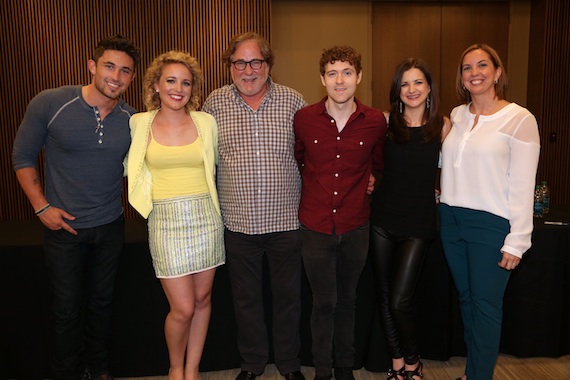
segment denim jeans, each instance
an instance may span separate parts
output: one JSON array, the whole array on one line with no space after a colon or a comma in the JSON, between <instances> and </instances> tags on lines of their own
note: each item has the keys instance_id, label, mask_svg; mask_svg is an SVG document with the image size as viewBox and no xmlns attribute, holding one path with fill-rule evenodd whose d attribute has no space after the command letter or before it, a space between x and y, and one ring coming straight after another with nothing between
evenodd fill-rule
<instances>
[{"instance_id":1,"label":"denim jeans","mask_svg":"<svg viewBox=\"0 0 570 380\"><path fill-rule=\"evenodd\" d=\"M311 287L313 298L313 303L311 319L312 351L314 365L317 376L328 376L332 374L334 346L334 364L336 368L353 366L355 352L354 341L356 291L359 279L367 258L369 242L369 227L368 223L355 230L339 235L331 235L315 232L302 226L302 256L307 277Z\"/></svg>"},{"instance_id":2,"label":"denim jeans","mask_svg":"<svg viewBox=\"0 0 570 380\"><path fill-rule=\"evenodd\" d=\"M108 370L109 363L108 352L108 344L110 336L113 292L124 240L124 220L122 216L114 222L93 228L77 229L78 235L73 235L64 230L53 231L45 229L45 247L46 263L52 295L53 343L51 362L54 379L79 379L84 369L88 369L92 375L96 376Z\"/></svg>"}]
</instances>

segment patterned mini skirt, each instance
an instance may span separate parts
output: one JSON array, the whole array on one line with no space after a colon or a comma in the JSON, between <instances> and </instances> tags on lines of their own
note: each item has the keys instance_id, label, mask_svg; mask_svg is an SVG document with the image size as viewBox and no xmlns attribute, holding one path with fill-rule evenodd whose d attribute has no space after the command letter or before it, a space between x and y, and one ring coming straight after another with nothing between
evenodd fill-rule
<instances>
[{"instance_id":1,"label":"patterned mini skirt","mask_svg":"<svg viewBox=\"0 0 570 380\"><path fill-rule=\"evenodd\" d=\"M224 227L221 218L214 205L209 194L199 194L153 201L153 209L148 218L149 242L150 251L156 276L160 278L173 278L203 271L225 264L225 252L223 236Z\"/></svg>"}]
</instances>

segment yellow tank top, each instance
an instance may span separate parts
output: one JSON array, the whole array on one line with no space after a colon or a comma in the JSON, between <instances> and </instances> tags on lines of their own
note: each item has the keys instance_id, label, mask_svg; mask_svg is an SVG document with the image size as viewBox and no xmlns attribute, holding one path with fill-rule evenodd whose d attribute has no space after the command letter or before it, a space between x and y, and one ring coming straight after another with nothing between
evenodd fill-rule
<instances>
[{"instance_id":1,"label":"yellow tank top","mask_svg":"<svg viewBox=\"0 0 570 380\"><path fill-rule=\"evenodd\" d=\"M193 143L181 146L164 146L155 141L151 133L151 140L147 148L145 159L153 179L153 199L163 199L181 196L208 193L208 188L206 180L205 169L202 155L203 143L199 136Z\"/></svg>"}]
</instances>

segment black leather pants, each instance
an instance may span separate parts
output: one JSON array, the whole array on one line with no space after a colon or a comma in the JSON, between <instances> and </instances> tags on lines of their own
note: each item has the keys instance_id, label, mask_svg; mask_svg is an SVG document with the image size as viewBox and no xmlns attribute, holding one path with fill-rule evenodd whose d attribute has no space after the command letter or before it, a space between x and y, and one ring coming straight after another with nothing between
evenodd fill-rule
<instances>
[{"instance_id":1,"label":"black leather pants","mask_svg":"<svg viewBox=\"0 0 570 380\"><path fill-rule=\"evenodd\" d=\"M370 257L374 273L376 299L379 306L380 316L384 329L388 345L392 358L404 358L406 364L414 364L419 360L418 345L416 333L412 303L412 298L431 239L395 235L381 227L371 226Z\"/></svg>"}]
</instances>

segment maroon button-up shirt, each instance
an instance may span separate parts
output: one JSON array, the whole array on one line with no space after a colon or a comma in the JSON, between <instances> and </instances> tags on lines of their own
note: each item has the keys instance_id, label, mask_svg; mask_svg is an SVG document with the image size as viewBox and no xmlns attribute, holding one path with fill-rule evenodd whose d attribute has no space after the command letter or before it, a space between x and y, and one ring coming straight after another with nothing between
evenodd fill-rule
<instances>
[{"instance_id":1,"label":"maroon button-up shirt","mask_svg":"<svg viewBox=\"0 0 570 380\"><path fill-rule=\"evenodd\" d=\"M353 230L363 225L368 221L370 210L366 192L370 174L373 168L380 173L383 167L383 148L387 130L386 120L382 112L363 104L355 98L357 107L340 133L334 119L327 113L325 105L326 97L318 103L305 107L296 113L294 119L295 141L295 156L299 165L303 166L302 173L302 190L299 211L299 220L306 227L316 232L339 235Z\"/></svg>"}]
</instances>

